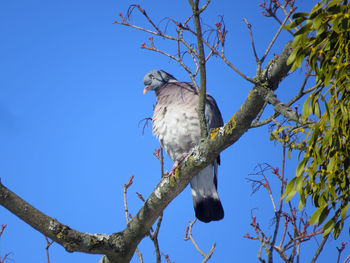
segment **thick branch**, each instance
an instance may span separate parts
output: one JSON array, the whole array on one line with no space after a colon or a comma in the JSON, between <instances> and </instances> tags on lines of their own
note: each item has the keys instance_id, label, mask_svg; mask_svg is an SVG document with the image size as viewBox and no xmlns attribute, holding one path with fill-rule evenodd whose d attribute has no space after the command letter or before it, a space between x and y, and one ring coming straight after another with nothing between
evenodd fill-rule
<instances>
[{"instance_id":1,"label":"thick branch","mask_svg":"<svg viewBox=\"0 0 350 263\"><path fill-rule=\"evenodd\" d=\"M145 236L149 234L149 230L165 208L187 185L192 178L202 169L212 163L217 157L219 153L236 142L249 128L252 122L257 116L265 103L265 99L257 90L260 86L255 86L250 93L248 97L241 107L223 127L216 129L196 147L192 151L176 170L174 176L170 178L164 177L156 187L137 214L129 222L126 228L121 232L110 235L82 233L74 230L37 210L2 185L0 183L0 204L9 210L30 225L51 239L65 247L69 251L79 251L94 254L103 254L107 256L102 258L100 262L129 262L131 259L138 244ZM265 80L272 89L277 89L279 83L287 74L290 68L285 64L291 52L290 43L288 43L282 53L271 65L268 72L265 75Z\"/></svg>"},{"instance_id":2,"label":"thick branch","mask_svg":"<svg viewBox=\"0 0 350 263\"><path fill-rule=\"evenodd\" d=\"M125 250L125 246L117 241L121 234L115 234L110 236L103 234L91 234L79 232L59 222L54 218L49 217L29 204L7 188L0 182L0 204L34 228L57 243L62 245L69 252L77 251L92 254L109 254L113 245L115 250L121 252Z\"/></svg>"}]
</instances>

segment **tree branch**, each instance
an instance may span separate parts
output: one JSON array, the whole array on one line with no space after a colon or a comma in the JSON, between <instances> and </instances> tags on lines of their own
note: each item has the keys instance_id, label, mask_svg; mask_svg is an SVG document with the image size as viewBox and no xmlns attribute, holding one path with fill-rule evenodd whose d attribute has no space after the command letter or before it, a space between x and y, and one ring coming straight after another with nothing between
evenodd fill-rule
<instances>
[{"instance_id":1,"label":"tree branch","mask_svg":"<svg viewBox=\"0 0 350 263\"><path fill-rule=\"evenodd\" d=\"M139 242L146 236L154 223L166 207L187 185L190 181L199 171L213 162L219 153L236 142L249 128L252 122L259 113L264 104L265 99L257 90L260 86L255 86L251 91L248 97L241 107L223 127L215 129L208 137L203 140L192 151L175 171L175 175L171 178L163 177L137 214L129 222L123 231L112 235L83 233L73 229L44 214L23 200L0 183L0 204L16 215L37 230L64 247L70 252L77 251L93 254L102 254L107 255L99 262L129 262L132 257ZM271 65L265 79L268 84L273 90L278 88L278 84L287 74L291 67L285 64L291 52L290 43L288 43L282 53Z\"/></svg>"},{"instance_id":2,"label":"tree branch","mask_svg":"<svg viewBox=\"0 0 350 263\"><path fill-rule=\"evenodd\" d=\"M205 57L202 33L202 28L200 22L200 13L203 12L206 7L210 1L209 1L199 10L198 6L199 2L198 0L195 1L189 0L190 5L192 9L193 16L195 25L195 30L197 39L198 51L198 59L200 74L200 84L199 101L197 110L200 127L200 134L202 139L207 138L208 134L207 126L205 116L206 90L206 57Z\"/></svg>"}]
</instances>

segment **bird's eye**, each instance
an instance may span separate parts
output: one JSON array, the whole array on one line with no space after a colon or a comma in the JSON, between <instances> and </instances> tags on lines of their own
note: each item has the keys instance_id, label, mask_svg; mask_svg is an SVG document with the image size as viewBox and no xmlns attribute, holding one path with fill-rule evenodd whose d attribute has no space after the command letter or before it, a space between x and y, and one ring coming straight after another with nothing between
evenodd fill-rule
<instances>
[{"instance_id":1,"label":"bird's eye","mask_svg":"<svg viewBox=\"0 0 350 263\"><path fill-rule=\"evenodd\" d=\"M152 75L151 78L153 80L156 78Z\"/></svg>"}]
</instances>

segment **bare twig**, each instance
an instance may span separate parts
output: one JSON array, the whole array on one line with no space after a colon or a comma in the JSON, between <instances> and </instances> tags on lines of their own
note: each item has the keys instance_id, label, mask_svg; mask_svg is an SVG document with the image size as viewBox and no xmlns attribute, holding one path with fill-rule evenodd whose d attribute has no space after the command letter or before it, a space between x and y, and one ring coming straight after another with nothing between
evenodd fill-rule
<instances>
[{"instance_id":1,"label":"bare twig","mask_svg":"<svg viewBox=\"0 0 350 263\"><path fill-rule=\"evenodd\" d=\"M310 88L306 90L304 90L304 89L306 85L307 81L312 74L310 71L306 74L306 75L299 90L298 94L287 103L285 104L288 108L304 96L309 93L315 90L320 87L320 84L317 84ZM271 122L279 116L282 115L278 112L275 112L274 114L267 118L259 122L253 122L250 128L255 128L263 126L270 123ZM260 116L262 113L261 111L261 113Z\"/></svg>"},{"instance_id":2,"label":"bare twig","mask_svg":"<svg viewBox=\"0 0 350 263\"><path fill-rule=\"evenodd\" d=\"M281 32L288 19L295 10L297 8L291 8L288 14L286 14L286 16L284 20L281 24L279 28L271 41L263 56L260 60L261 65L264 61L269 52L277 38Z\"/></svg>"},{"instance_id":3,"label":"bare twig","mask_svg":"<svg viewBox=\"0 0 350 263\"><path fill-rule=\"evenodd\" d=\"M209 4L211 0L207 0L207 2L202 6L200 10L198 10L198 12L199 14L203 12L207 7ZM196 1L196 2L198 6L199 1Z\"/></svg>"},{"instance_id":4,"label":"bare twig","mask_svg":"<svg viewBox=\"0 0 350 263\"><path fill-rule=\"evenodd\" d=\"M6 253L2 258L0 254L0 263L3 263L8 262L9 257L12 253L10 253L12 252ZM7 226L6 224L1 224L0 231L0 237L1 237L3 233Z\"/></svg>"},{"instance_id":5,"label":"bare twig","mask_svg":"<svg viewBox=\"0 0 350 263\"><path fill-rule=\"evenodd\" d=\"M215 249L216 244L214 243L211 248L208 254L205 254L198 246L193 237L192 232L193 225L196 223L197 218L196 218L191 222L189 222L189 224L186 229L186 232L184 240L187 241L187 240L191 240L196 249L203 257L204 258L202 262L203 263L208 261L212 255Z\"/></svg>"},{"instance_id":6,"label":"bare twig","mask_svg":"<svg viewBox=\"0 0 350 263\"><path fill-rule=\"evenodd\" d=\"M124 206L125 218L127 224L129 221L129 215L127 203L127 189L132 185L133 181L134 175L131 175L127 184L124 184L123 191Z\"/></svg>"},{"instance_id":7,"label":"bare twig","mask_svg":"<svg viewBox=\"0 0 350 263\"><path fill-rule=\"evenodd\" d=\"M134 175L131 175L127 184L124 184L123 191L124 205L125 219L127 224L129 221L129 216L131 219L131 215L128 211L127 200L127 189L132 185L133 181ZM135 250L140 262L141 263L143 262L143 258L141 253L137 247L136 250Z\"/></svg>"},{"instance_id":8,"label":"bare twig","mask_svg":"<svg viewBox=\"0 0 350 263\"><path fill-rule=\"evenodd\" d=\"M163 254L167 260L167 262L169 258L168 255L166 255L160 252L159 244L158 240L158 236L162 221L163 217L163 213L161 213L161 214L158 218L158 219L155 231L151 231L153 230L151 229L149 236L153 243L155 248L156 256L156 262L159 263L161 262L161 254ZM160 163L160 171L161 179L164 175L164 162L163 147L159 147L154 153L154 154L159 161Z\"/></svg>"},{"instance_id":9,"label":"bare twig","mask_svg":"<svg viewBox=\"0 0 350 263\"><path fill-rule=\"evenodd\" d=\"M251 27L252 27L250 23L249 24L246 18L243 18L243 20L246 24L248 28L250 35L251 43L254 54L254 56L257 64L258 63L259 63L260 60L259 60L256 50L254 41Z\"/></svg>"},{"instance_id":10,"label":"bare twig","mask_svg":"<svg viewBox=\"0 0 350 263\"><path fill-rule=\"evenodd\" d=\"M269 263L273 262L273 251L277 252L281 259L285 262L294 262L294 258L298 263L299 257L300 245L314 237L323 233L322 228L317 229L316 225L310 232L308 229L309 225L308 220L304 220L302 216L297 217L297 210L293 208L291 202L288 202L289 209L289 213L283 211L283 200L281 197L287 184L285 177L285 165L286 145L283 145L282 160L282 168L281 175L278 168L273 168L270 164L259 165L257 166L261 169L255 174L263 178L256 180L249 179L249 181L253 182L253 193L257 191L261 186L266 189L272 203L274 209L275 227L271 236L264 231L259 224L256 217L252 214L252 218L251 225L256 235L253 236L248 233L244 235L244 237L252 240L258 240L261 244L258 254L258 258L260 262L265 262L261 255L263 247ZM280 200L277 208L274 200L276 199L272 197L272 192L271 185L265 173L270 170L280 182L279 196ZM278 234L281 225L280 221L283 216L284 222L282 229L282 235ZM293 235L288 231L291 227L293 230ZM281 237L280 241L276 241L279 236ZM288 256L286 253L290 251ZM286 243L285 242L288 236L288 239Z\"/></svg>"},{"instance_id":11,"label":"bare twig","mask_svg":"<svg viewBox=\"0 0 350 263\"><path fill-rule=\"evenodd\" d=\"M162 253L162 254L165 258L167 262L167 263L171 263L170 259L168 254L166 254Z\"/></svg>"},{"instance_id":12,"label":"bare twig","mask_svg":"<svg viewBox=\"0 0 350 263\"><path fill-rule=\"evenodd\" d=\"M275 227L272 240L270 247L268 262L272 262L272 258L273 252L275 246L278 230L279 232L279 226L282 212L283 204L283 199L280 198L279 203L278 211L275 210L275 221L276 219ZM282 175L280 176L278 172L278 169L272 169L272 173L276 175L280 180L280 196L282 196L284 191L284 182L285 162L285 147L282 147Z\"/></svg>"},{"instance_id":13,"label":"bare twig","mask_svg":"<svg viewBox=\"0 0 350 263\"><path fill-rule=\"evenodd\" d=\"M4 231L7 226L7 224L1 224L0 233L0 237L2 235Z\"/></svg>"},{"instance_id":14,"label":"bare twig","mask_svg":"<svg viewBox=\"0 0 350 263\"><path fill-rule=\"evenodd\" d=\"M53 239L52 241L49 241L48 237L45 236L46 241L47 243L45 248L46 252L47 263L50 263L49 254L49 247L54 243Z\"/></svg>"},{"instance_id":15,"label":"bare twig","mask_svg":"<svg viewBox=\"0 0 350 263\"><path fill-rule=\"evenodd\" d=\"M200 134L203 139L207 137L208 135L207 125L204 110L205 112L206 94L206 57L204 51L204 47L202 39L203 39L202 34L202 29L200 21L200 13L204 11L208 4L209 4L210 0L208 0L204 6L199 10L198 3L199 5L199 0L191 1L193 0L187 0L192 8L192 11L194 20L196 37L197 37L198 53L198 59L200 75L200 85L199 100L197 110L200 128Z\"/></svg>"},{"instance_id":16,"label":"bare twig","mask_svg":"<svg viewBox=\"0 0 350 263\"><path fill-rule=\"evenodd\" d=\"M338 263L340 262L341 255L347 244L347 242L342 242L341 245L340 249L339 247L336 247L338 251L337 262Z\"/></svg>"},{"instance_id":17,"label":"bare twig","mask_svg":"<svg viewBox=\"0 0 350 263\"><path fill-rule=\"evenodd\" d=\"M350 259L350 255L348 255L344 261L343 262L343 263L347 263Z\"/></svg>"},{"instance_id":18,"label":"bare twig","mask_svg":"<svg viewBox=\"0 0 350 263\"><path fill-rule=\"evenodd\" d=\"M315 254L310 263L312 263L316 262L316 261L324 246L329 236L329 234L328 234L324 237L323 237L322 241L317 250Z\"/></svg>"},{"instance_id":19,"label":"bare twig","mask_svg":"<svg viewBox=\"0 0 350 263\"><path fill-rule=\"evenodd\" d=\"M294 8L294 0L287 0L284 5L279 4L279 0L269 0L269 7L266 7L266 3L265 0L260 4L258 5L266 11L261 13L267 17L273 17L280 25L282 24L281 20L277 17L277 13L276 15L278 9L281 8L285 15L286 17L288 14L288 12L286 10L287 5L289 5L289 8L292 9ZM290 30L286 30L292 35L294 35L294 33ZM290 17L289 20L290 21L291 21ZM295 11L294 9L293 13Z\"/></svg>"}]
</instances>

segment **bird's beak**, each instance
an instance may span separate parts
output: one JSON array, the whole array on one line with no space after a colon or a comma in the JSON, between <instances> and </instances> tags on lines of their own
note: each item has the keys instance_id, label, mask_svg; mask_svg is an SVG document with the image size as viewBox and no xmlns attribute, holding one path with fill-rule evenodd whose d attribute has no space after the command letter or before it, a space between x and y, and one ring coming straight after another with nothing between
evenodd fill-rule
<instances>
[{"instance_id":1,"label":"bird's beak","mask_svg":"<svg viewBox=\"0 0 350 263\"><path fill-rule=\"evenodd\" d=\"M149 89L149 85L148 87L147 85L143 91L143 94L147 93Z\"/></svg>"}]
</instances>

